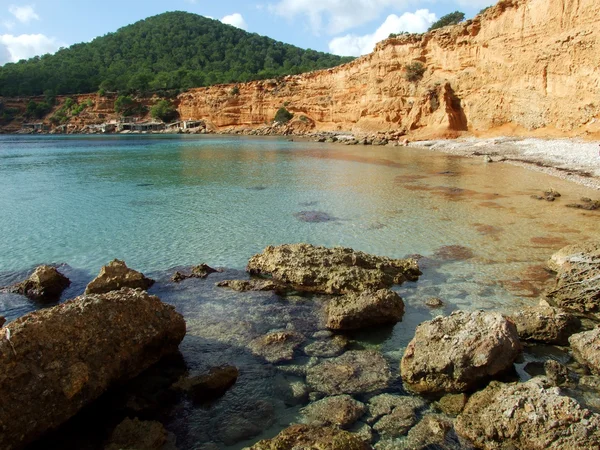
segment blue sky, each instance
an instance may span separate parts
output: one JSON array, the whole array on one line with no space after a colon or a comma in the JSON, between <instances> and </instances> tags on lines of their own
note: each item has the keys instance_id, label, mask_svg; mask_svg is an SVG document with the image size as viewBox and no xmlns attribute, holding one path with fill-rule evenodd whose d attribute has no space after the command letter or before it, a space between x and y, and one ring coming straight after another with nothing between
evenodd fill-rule
<instances>
[{"instance_id":1,"label":"blue sky","mask_svg":"<svg viewBox=\"0 0 600 450\"><path fill-rule=\"evenodd\" d=\"M425 31L431 23L447 13L460 9L470 18L484 7L493 4L494 0L266 0L224 0L219 2L204 0L37 0L33 1L11 0L0 0L0 64L54 51L60 47L88 41L141 19L167 11L182 10L204 15L247 30L302 47L339 54L356 56L370 52L376 42L383 39L393 32L407 31L414 32Z\"/></svg>"}]
</instances>

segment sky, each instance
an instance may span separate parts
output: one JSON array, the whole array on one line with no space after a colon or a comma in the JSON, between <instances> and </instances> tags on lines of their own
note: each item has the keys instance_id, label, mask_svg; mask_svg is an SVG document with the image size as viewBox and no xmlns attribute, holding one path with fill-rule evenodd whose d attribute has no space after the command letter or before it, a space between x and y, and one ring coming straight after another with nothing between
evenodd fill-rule
<instances>
[{"instance_id":1,"label":"sky","mask_svg":"<svg viewBox=\"0 0 600 450\"><path fill-rule=\"evenodd\" d=\"M139 20L168 11L186 11L206 16L243 29L301 47L348 56L357 56L371 52L377 42L387 38L390 33L409 32L422 32L443 15L457 10L465 13L467 18L474 17L482 8L494 4L494 0L224 0L218 2L205 0L28 0L0 0L0 65L55 51L76 43L87 42Z\"/></svg>"}]
</instances>

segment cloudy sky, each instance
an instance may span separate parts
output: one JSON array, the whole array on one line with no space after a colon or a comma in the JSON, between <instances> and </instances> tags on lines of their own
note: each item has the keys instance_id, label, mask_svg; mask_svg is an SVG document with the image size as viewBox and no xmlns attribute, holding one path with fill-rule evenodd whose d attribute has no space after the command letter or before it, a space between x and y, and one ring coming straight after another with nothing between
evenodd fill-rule
<instances>
[{"instance_id":1,"label":"cloudy sky","mask_svg":"<svg viewBox=\"0 0 600 450\"><path fill-rule=\"evenodd\" d=\"M101 1L83 0L0 0L0 64L51 52L75 43L86 42L138 20L170 10L183 10L214 18L243 29L302 47L344 55L356 56L370 52L375 44L390 34L402 31L417 32L425 31L431 23L443 15L456 10L462 11L471 18L482 8L494 4L494 0L259 0L223 0L218 2L205 0L105 0Z\"/></svg>"}]
</instances>

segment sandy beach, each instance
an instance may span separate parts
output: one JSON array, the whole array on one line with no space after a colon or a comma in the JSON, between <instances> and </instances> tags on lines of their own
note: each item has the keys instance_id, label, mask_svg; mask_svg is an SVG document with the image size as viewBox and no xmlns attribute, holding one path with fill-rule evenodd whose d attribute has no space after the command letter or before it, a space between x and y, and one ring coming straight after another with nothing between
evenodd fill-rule
<instances>
[{"instance_id":1,"label":"sandy beach","mask_svg":"<svg viewBox=\"0 0 600 450\"><path fill-rule=\"evenodd\" d=\"M470 138L448 140L415 141L410 146L427 148L431 150L468 157L491 158L491 162L506 162L539 171L589 187L600 190L600 142L593 142L574 139L554 139L548 140L536 138L497 137L488 139Z\"/></svg>"}]
</instances>

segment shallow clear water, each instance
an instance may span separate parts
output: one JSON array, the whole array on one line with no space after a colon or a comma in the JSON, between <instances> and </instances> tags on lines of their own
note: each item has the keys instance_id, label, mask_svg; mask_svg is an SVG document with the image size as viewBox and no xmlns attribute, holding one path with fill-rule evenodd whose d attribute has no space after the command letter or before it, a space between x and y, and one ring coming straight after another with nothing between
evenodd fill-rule
<instances>
[{"instance_id":1,"label":"shallow clear water","mask_svg":"<svg viewBox=\"0 0 600 450\"><path fill-rule=\"evenodd\" d=\"M518 167L450 156L413 148L354 147L264 139L161 136L94 137L0 137L0 287L24 278L36 264L64 262L63 270L74 282L62 299L78 296L104 263L116 258L159 279L151 291L178 308L188 322L188 335L180 349L191 371L200 371L212 365L228 363L240 366L242 376L233 389L209 411L181 402L169 416L168 428L176 433L181 448L193 448L199 442L215 441L220 446L244 447L249 441L234 442L237 436L222 423L262 423L268 436L295 420L299 408L286 406L272 387L295 380L250 354L245 346L250 340L273 329L294 328L308 336L322 328L319 302L304 298L283 300L269 293L239 294L214 288L217 279L240 277L248 258L270 244L305 242L328 246L340 245L380 255L402 257L411 254L423 254L423 278L398 288L407 305L403 322L389 329L352 335L353 347L377 347L387 356L394 370L418 322L457 309L498 309L506 312L533 302L550 279L541 266L552 253L567 244L600 237L599 214L564 207L583 196L597 198L597 192ZM174 285L167 280L175 267L203 263L228 268L226 273ZM12 319L37 307L18 295L0 294L0 314ZM550 186L564 194L554 204L529 198ZM265 401L274 408L274 423L252 416ZM432 295L444 299L445 308L431 311L423 303ZM316 223L301 221L305 216L333 219Z\"/></svg>"}]
</instances>

